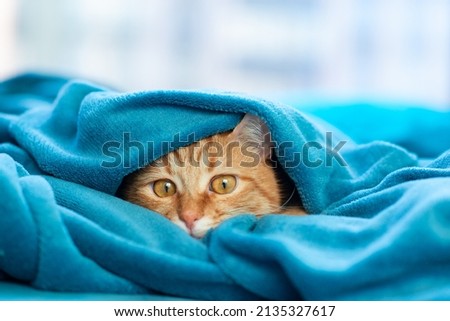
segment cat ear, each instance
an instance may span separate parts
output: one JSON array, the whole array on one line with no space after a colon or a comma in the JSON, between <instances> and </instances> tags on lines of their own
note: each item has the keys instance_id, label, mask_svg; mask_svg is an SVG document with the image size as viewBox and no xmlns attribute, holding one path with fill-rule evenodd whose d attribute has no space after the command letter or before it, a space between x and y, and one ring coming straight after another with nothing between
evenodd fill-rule
<instances>
[{"instance_id":1,"label":"cat ear","mask_svg":"<svg viewBox=\"0 0 450 321\"><path fill-rule=\"evenodd\" d=\"M250 114L246 114L238 125L234 129L231 134L233 139L239 141L243 147L247 143L251 143L257 149L257 153L264 159L269 158L271 154L272 141L269 129L265 123L258 117Z\"/></svg>"}]
</instances>

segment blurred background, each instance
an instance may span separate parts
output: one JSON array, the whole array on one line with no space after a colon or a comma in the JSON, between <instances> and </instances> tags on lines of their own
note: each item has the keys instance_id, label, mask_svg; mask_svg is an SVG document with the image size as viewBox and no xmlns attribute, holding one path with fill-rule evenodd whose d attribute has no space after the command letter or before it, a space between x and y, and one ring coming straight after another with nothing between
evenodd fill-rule
<instances>
[{"instance_id":1,"label":"blurred background","mask_svg":"<svg viewBox=\"0 0 450 321\"><path fill-rule=\"evenodd\" d=\"M81 0L0 0L0 77L4 78L26 71L40 71L90 79L126 91L156 89L212 89L243 92L268 97L289 93L343 98L352 97L376 97L413 102L442 109L450 107L450 0L185 0L113 0L103 1Z\"/></svg>"}]
</instances>

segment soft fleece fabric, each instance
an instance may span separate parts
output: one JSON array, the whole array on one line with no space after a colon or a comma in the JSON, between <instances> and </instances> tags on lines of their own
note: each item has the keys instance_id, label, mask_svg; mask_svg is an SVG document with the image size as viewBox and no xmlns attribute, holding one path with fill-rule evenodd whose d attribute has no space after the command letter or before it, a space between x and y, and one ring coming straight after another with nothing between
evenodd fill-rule
<instances>
[{"instance_id":1,"label":"soft fleece fabric","mask_svg":"<svg viewBox=\"0 0 450 321\"><path fill-rule=\"evenodd\" d=\"M119 93L82 81L69 81L63 78L28 74L0 83L0 277L28 284L36 288L55 291L135 294L156 293L195 299L217 300L298 299L323 300L360 299L450 299L450 159L448 139L440 140L439 135L447 135L449 113L423 112L421 125L432 118L443 131L432 137L432 149L421 143L417 154L433 158L425 165L411 152L395 144L402 141L380 142L358 134L349 124L370 123L364 111L351 105L348 109L309 108L306 114L301 106L291 107L237 94L175 91ZM277 143L292 142L291 148L276 150L280 163L286 165L295 157L303 157L303 161L285 169L296 185L306 210L312 215L298 217L271 214L259 220L249 214L228 220L201 240L194 239L159 215L119 199L115 195L123 177L166 152L207 136L232 129L246 113L253 113L264 119ZM370 136L385 138L401 112L403 121L413 114L403 111L383 111L383 121ZM125 132L132 142L143 142L144 156L131 146L131 156L112 166L113 155L123 154ZM419 130L408 133L408 141L421 140L423 135ZM350 134L351 139L327 123L324 119ZM119 145L104 151L109 142L123 142ZM163 143L173 141L177 142L167 149ZM346 141L342 148L336 148L341 141Z\"/></svg>"}]
</instances>

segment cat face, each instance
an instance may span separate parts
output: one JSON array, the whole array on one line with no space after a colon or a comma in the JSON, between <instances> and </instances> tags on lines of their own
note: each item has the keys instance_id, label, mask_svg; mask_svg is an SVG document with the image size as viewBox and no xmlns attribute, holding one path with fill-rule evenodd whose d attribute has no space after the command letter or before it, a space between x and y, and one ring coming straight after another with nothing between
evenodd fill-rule
<instances>
[{"instance_id":1,"label":"cat face","mask_svg":"<svg viewBox=\"0 0 450 321\"><path fill-rule=\"evenodd\" d=\"M248 213L259 215L277 212L280 208L281 199L277 180L273 169L270 165L270 140L267 128L256 116L246 115L239 125L232 132L215 135L174 151L157 160L150 165L134 173L125 179L123 195L125 199L159 213L163 215L193 236L199 238L226 219L239 214Z\"/></svg>"}]
</instances>

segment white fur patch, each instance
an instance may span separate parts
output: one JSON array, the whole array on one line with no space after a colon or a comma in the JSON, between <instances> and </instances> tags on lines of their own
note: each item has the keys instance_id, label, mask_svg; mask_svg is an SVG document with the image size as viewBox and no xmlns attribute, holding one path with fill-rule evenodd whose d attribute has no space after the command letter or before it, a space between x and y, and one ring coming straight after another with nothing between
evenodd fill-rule
<instances>
[{"instance_id":1,"label":"white fur patch","mask_svg":"<svg viewBox=\"0 0 450 321\"><path fill-rule=\"evenodd\" d=\"M214 223L212 219L204 216L195 222L192 231L192 235L195 237L200 238L204 236L210 228L211 229L214 225Z\"/></svg>"}]
</instances>

